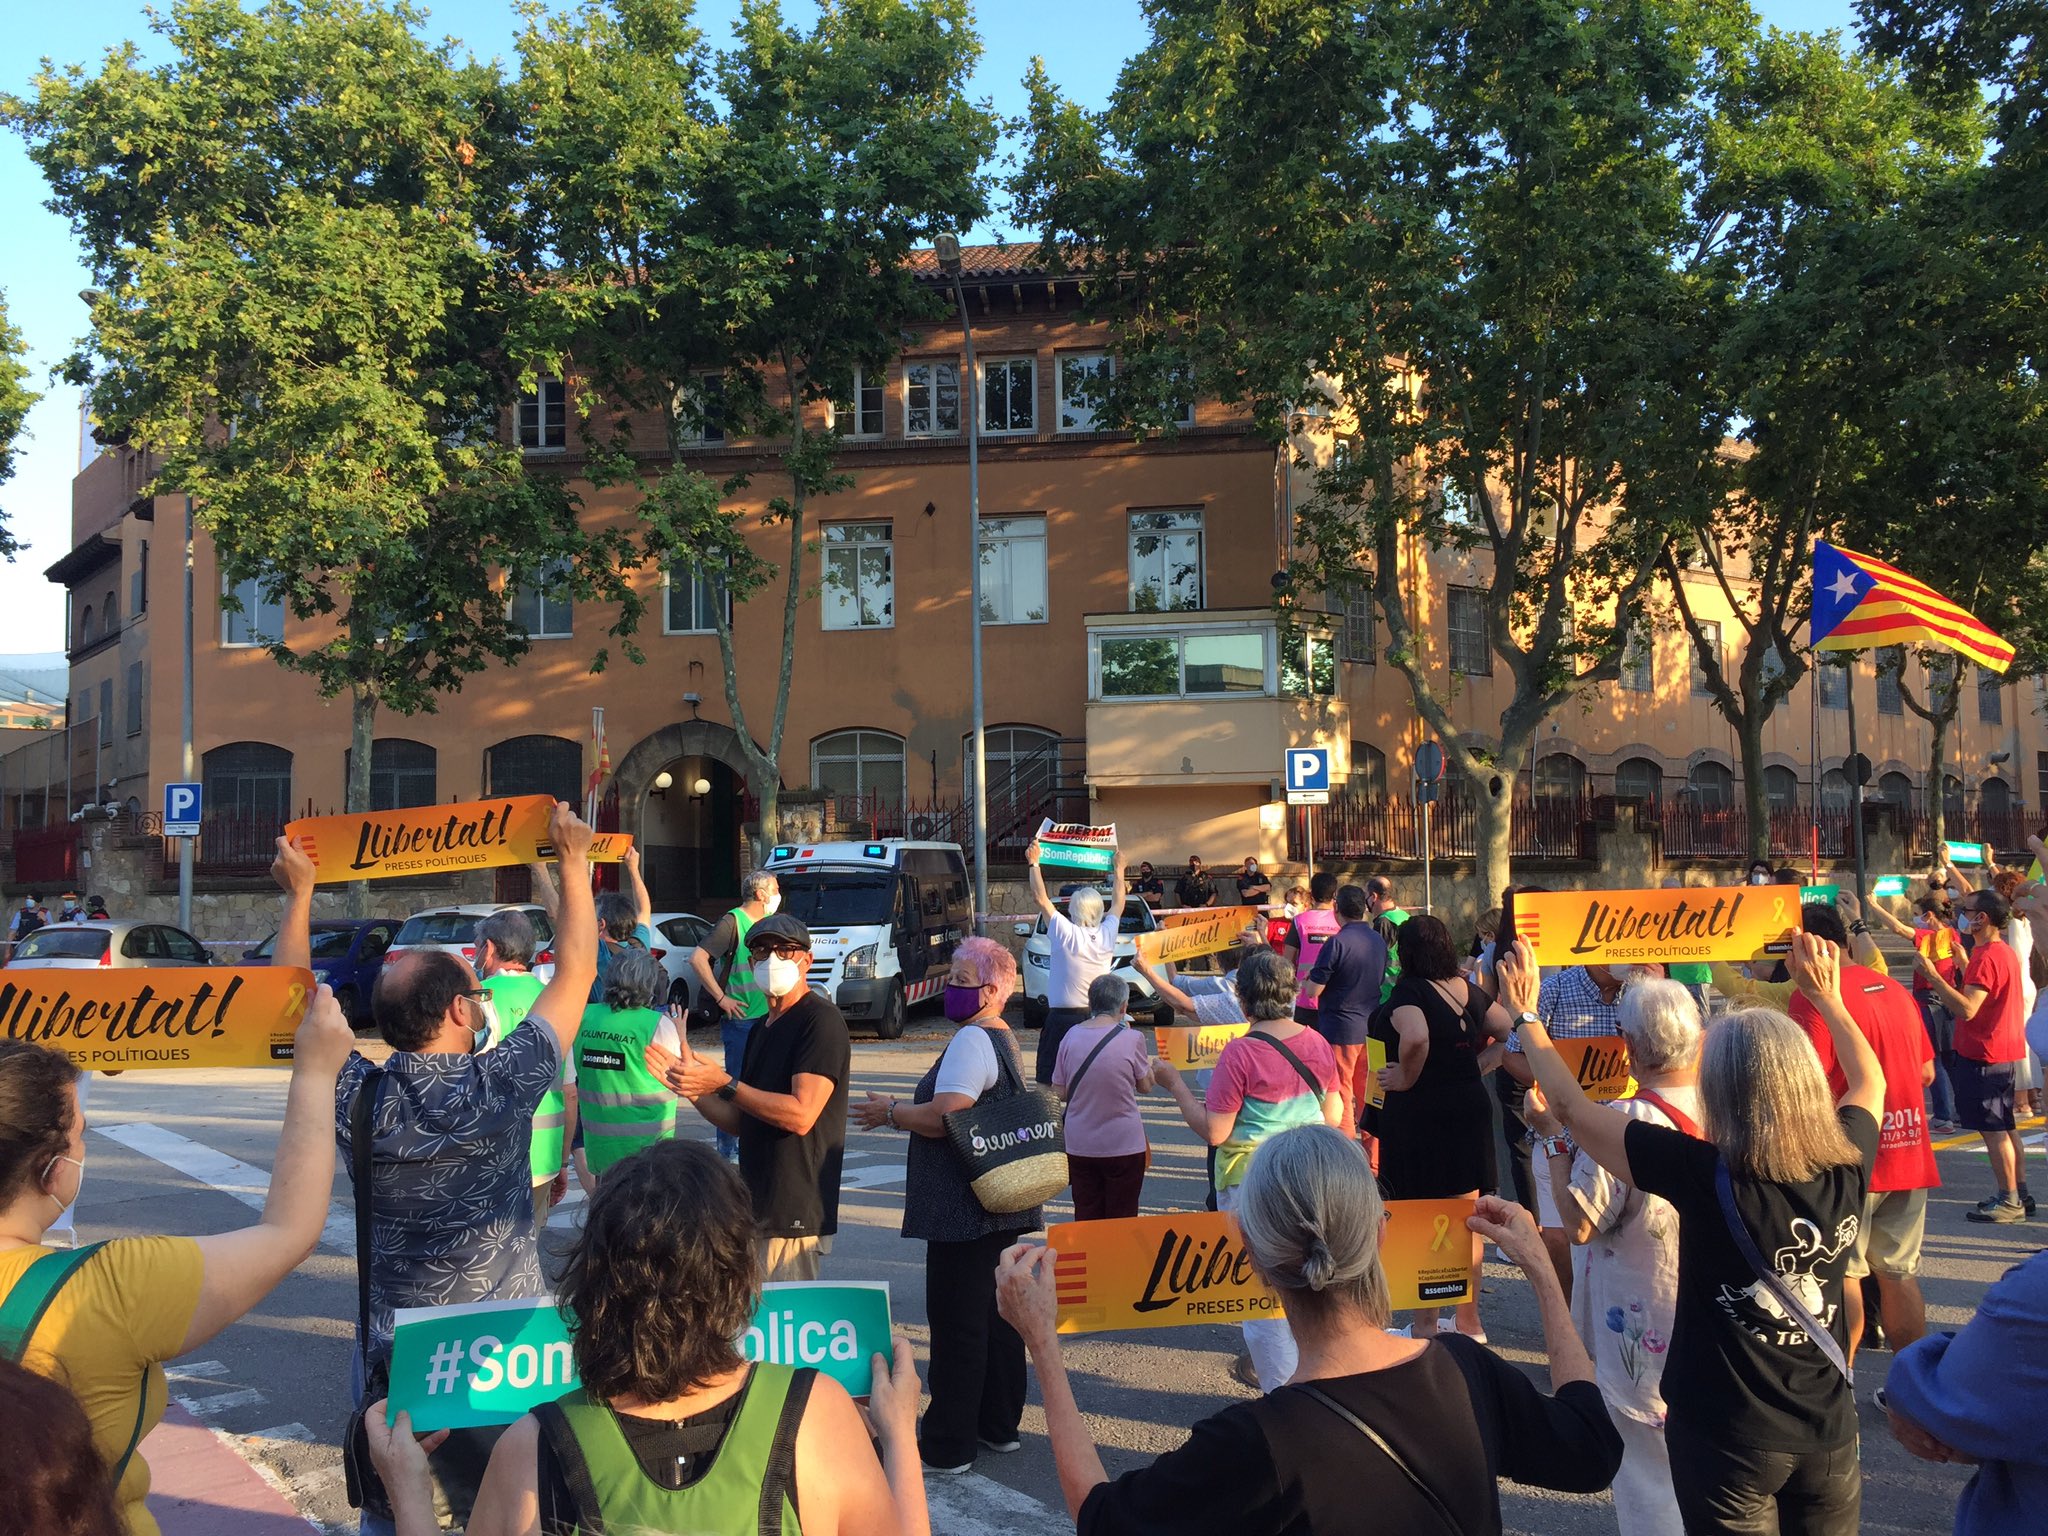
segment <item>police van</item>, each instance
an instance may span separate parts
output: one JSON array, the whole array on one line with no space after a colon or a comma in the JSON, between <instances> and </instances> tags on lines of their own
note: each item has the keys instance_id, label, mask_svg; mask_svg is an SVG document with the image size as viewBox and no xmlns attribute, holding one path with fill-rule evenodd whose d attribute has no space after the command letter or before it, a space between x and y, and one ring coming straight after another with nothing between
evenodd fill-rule
<instances>
[{"instance_id":1,"label":"police van","mask_svg":"<svg viewBox=\"0 0 2048 1536\"><path fill-rule=\"evenodd\" d=\"M953 843L882 839L873 841L774 846L763 869L776 877L782 899L778 910L804 922L814 937L810 987L835 1002L850 1025L871 1025L881 1039L901 1036L908 1007L941 994L956 945L974 932L971 890L961 848Z\"/></svg>"}]
</instances>

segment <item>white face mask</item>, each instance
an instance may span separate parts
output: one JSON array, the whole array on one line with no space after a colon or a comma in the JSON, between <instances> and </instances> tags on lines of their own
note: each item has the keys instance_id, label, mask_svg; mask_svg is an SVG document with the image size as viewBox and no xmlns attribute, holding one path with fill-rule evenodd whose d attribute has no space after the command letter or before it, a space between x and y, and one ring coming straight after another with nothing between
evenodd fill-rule
<instances>
[{"instance_id":1,"label":"white face mask","mask_svg":"<svg viewBox=\"0 0 2048 1536\"><path fill-rule=\"evenodd\" d=\"M57 1204L60 1217L75 1202L81 1185L85 1165L82 1161L60 1153L45 1166L41 1181L47 1185L51 1173L59 1162L67 1162L73 1164L79 1171L73 1194L70 1200L60 1200L46 1188L44 1192L45 1196Z\"/></svg>"},{"instance_id":2,"label":"white face mask","mask_svg":"<svg viewBox=\"0 0 2048 1536\"><path fill-rule=\"evenodd\" d=\"M802 980L802 970L795 961L781 955L772 955L757 961L752 969L756 986L770 999L779 999L796 990Z\"/></svg>"},{"instance_id":3,"label":"white face mask","mask_svg":"<svg viewBox=\"0 0 2048 1536\"><path fill-rule=\"evenodd\" d=\"M779 909L782 900L779 891L764 898L763 903L764 915L774 915Z\"/></svg>"}]
</instances>

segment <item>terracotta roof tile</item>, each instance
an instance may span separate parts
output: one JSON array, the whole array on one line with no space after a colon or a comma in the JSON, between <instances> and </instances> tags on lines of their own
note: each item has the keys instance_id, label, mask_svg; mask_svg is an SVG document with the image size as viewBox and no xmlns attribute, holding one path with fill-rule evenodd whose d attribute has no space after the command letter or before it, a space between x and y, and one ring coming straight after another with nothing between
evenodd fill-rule
<instances>
[{"instance_id":1,"label":"terracotta roof tile","mask_svg":"<svg viewBox=\"0 0 2048 1536\"><path fill-rule=\"evenodd\" d=\"M1049 270L1039 255L1036 242L1024 241L1001 244L961 246L962 272L967 277L1002 278L1043 277ZM906 263L910 270L920 276L938 277L940 270L935 253L928 248L909 252Z\"/></svg>"}]
</instances>

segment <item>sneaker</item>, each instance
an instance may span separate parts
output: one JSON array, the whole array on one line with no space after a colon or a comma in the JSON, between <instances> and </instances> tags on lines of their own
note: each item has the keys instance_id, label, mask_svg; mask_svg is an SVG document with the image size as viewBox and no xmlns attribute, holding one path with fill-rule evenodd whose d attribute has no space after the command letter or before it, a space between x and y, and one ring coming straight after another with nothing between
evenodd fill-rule
<instances>
[{"instance_id":1,"label":"sneaker","mask_svg":"<svg viewBox=\"0 0 2048 1536\"><path fill-rule=\"evenodd\" d=\"M2037 1206L2035 1198L2023 1184L2019 1191L2020 1202L2027 1218L2031 1219L2035 1217Z\"/></svg>"},{"instance_id":2,"label":"sneaker","mask_svg":"<svg viewBox=\"0 0 2048 1536\"><path fill-rule=\"evenodd\" d=\"M1973 1209L1978 1212L1987 1213L2004 1203L2004 1197L2002 1192L1995 1192L1990 1196L1977 1202Z\"/></svg>"},{"instance_id":3,"label":"sneaker","mask_svg":"<svg viewBox=\"0 0 2048 1536\"><path fill-rule=\"evenodd\" d=\"M1460 1332L1453 1318L1446 1316L1439 1316L1436 1328L1437 1334L1451 1334ZM1483 1346L1490 1341L1483 1328L1478 1333L1464 1335Z\"/></svg>"},{"instance_id":4,"label":"sneaker","mask_svg":"<svg viewBox=\"0 0 2048 1536\"><path fill-rule=\"evenodd\" d=\"M1000 1454L1009 1454L1017 1452L1021 1449L1021 1440L1015 1437L999 1440L981 1436L977 1438L981 1446L989 1451Z\"/></svg>"},{"instance_id":5,"label":"sneaker","mask_svg":"<svg viewBox=\"0 0 2048 1536\"><path fill-rule=\"evenodd\" d=\"M922 1462L924 1472L929 1475L942 1476L961 1476L972 1472L974 1463L970 1460L969 1462L953 1466L940 1466L927 1461Z\"/></svg>"},{"instance_id":6,"label":"sneaker","mask_svg":"<svg viewBox=\"0 0 2048 1536\"><path fill-rule=\"evenodd\" d=\"M1879 1412L1889 1414L1887 1391L1882 1385L1872 1390L1869 1399Z\"/></svg>"},{"instance_id":7,"label":"sneaker","mask_svg":"<svg viewBox=\"0 0 2048 1536\"><path fill-rule=\"evenodd\" d=\"M1988 1209L1982 1206L1964 1213L1969 1221L1981 1223L2006 1224L2022 1223L2028 1219L2028 1214L2024 1206L2016 1199L2011 1201L2000 1200L1992 1203Z\"/></svg>"},{"instance_id":8,"label":"sneaker","mask_svg":"<svg viewBox=\"0 0 2048 1536\"><path fill-rule=\"evenodd\" d=\"M1232 1378L1256 1391L1263 1391L1255 1367L1248 1352L1241 1351L1234 1358L1228 1371Z\"/></svg>"}]
</instances>

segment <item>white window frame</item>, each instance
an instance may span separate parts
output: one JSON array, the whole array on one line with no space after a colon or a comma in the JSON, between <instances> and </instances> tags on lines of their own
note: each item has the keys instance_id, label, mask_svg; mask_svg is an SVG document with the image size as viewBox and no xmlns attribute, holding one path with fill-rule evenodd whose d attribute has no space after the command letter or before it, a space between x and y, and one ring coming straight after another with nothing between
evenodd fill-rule
<instances>
[{"instance_id":1,"label":"white window frame","mask_svg":"<svg viewBox=\"0 0 2048 1536\"><path fill-rule=\"evenodd\" d=\"M1107 430L1096 421L1096 404L1072 400L1068 392L1068 365L1073 364L1087 367L1086 377L1115 378L1115 359L1113 354L1099 351L1055 352L1055 369L1058 399L1055 426L1059 433L1089 433Z\"/></svg>"},{"instance_id":2,"label":"white window frame","mask_svg":"<svg viewBox=\"0 0 2048 1536\"><path fill-rule=\"evenodd\" d=\"M232 611L223 604L220 609L220 644L222 648L249 649L266 648L282 638L285 617L282 599L271 599L262 595L260 578L250 578L231 587L223 581L222 596L228 596L231 591L243 604L240 612ZM261 625L266 613L275 615L276 634L268 633ZM237 639L235 631L238 626L242 636Z\"/></svg>"},{"instance_id":3,"label":"white window frame","mask_svg":"<svg viewBox=\"0 0 2048 1536\"><path fill-rule=\"evenodd\" d=\"M855 367L848 399L829 403L829 422L844 440L871 440L884 436L887 383L886 370L878 377L870 378L868 369ZM870 393L874 396L871 422L866 397Z\"/></svg>"},{"instance_id":4,"label":"white window frame","mask_svg":"<svg viewBox=\"0 0 2048 1536\"><path fill-rule=\"evenodd\" d=\"M1816 654L1813 665L1816 687L1819 691L1819 705L1824 710L1846 710L1849 702L1849 690L1853 683L1853 677L1848 664L1838 664L1834 658L1838 653L1821 652Z\"/></svg>"},{"instance_id":5,"label":"white window frame","mask_svg":"<svg viewBox=\"0 0 2048 1536\"><path fill-rule=\"evenodd\" d=\"M1038 430L1036 377L1037 361L1036 355L1024 354L981 359L978 363L979 371L977 398L982 413L981 432L982 436L1034 436ZM1017 402L1015 372L1020 367L1025 373L1025 403L1027 420L1024 425L993 425L990 418L988 391L991 379L999 370L1008 380L1006 392L1011 409L1009 421L1014 422Z\"/></svg>"},{"instance_id":6,"label":"white window frame","mask_svg":"<svg viewBox=\"0 0 2048 1536\"><path fill-rule=\"evenodd\" d=\"M1362 574L1357 580L1347 583L1339 592L1342 602L1338 658L1341 662L1359 665L1373 665L1376 661L1377 635L1377 614L1374 597L1373 577Z\"/></svg>"},{"instance_id":7,"label":"white window frame","mask_svg":"<svg viewBox=\"0 0 2048 1536\"><path fill-rule=\"evenodd\" d=\"M961 430L961 412L960 365L957 359L927 358L907 361L903 368L904 437L909 438L942 438L958 436ZM940 391L944 386L944 377L949 371L952 377L954 397L954 414L952 426L942 426L939 415ZM923 391L926 398L924 413L927 425L919 429L915 393Z\"/></svg>"},{"instance_id":8,"label":"white window frame","mask_svg":"<svg viewBox=\"0 0 2048 1536\"><path fill-rule=\"evenodd\" d=\"M1656 688L1654 638L1640 626L1632 627L1624 647L1617 681L1623 691L1654 695Z\"/></svg>"},{"instance_id":9,"label":"white window frame","mask_svg":"<svg viewBox=\"0 0 2048 1536\"><path fill-rule=\"evenodd\" d=\"M826 524L824 528L820 554L824 589L821 593L821 620L824 630L844 632L894 628L894 604L893 523L884 519ZM887 562L887 594L881 605L884 616L874 622L861 621L861 554L881 549ZM851 587L841 584L837 589L843 595L835 602L832 576L835 553L851 555L854 569ZM849 598L856 622L835 622L835 614L845 611ZM871 530L880 530L879 538Z\"/></svg>"},{"instance_id":10,"label":"white window frame","mask_svg":"<svg viewBox=\"0 0 2048 1536\"><path fill-rule=\"evenodd\" d=\"M1494 656L1487 631L1486 600L1483 589L1476 586L1453 584L1446 588L1445 611L1447 655L1451 672L1463 676L1492 676ZM1458 636L1462 630L1468 642L1476 639L1480 664L1476 667L1460 665ZM1460 596L1471 605L1473 622L1463 625L1457 624L1456 601Z\"/></svg>"},{"instance_id":11,"label":"white window frame","mask_svg":"<svg viewBox=\"0 0 2048 1536\"><path fill-rule=\"evenodd\" d=\"M856 739L852 756L841 753L825 754L823 761L855 764L855 788L851 793L857 800L881 792L870 788L865 782L864 764L887 762L887 757L868 754L863 750L860 738L871 735L883 738L895 744L900 794L906 801L909 797L906 740L895 733L875 727L848 727L814 739L810 745L810 772L813 785L820 785L820 745L851 735ZM830 790L833 795L846 794L844 790Z\"/></svg>"},{"instance_id":12,"label":"white window frame","mask_svg":"<svg viewBox=\"0 0 2048 1536\"><path fill-rule=\"evenodd\" d=\"M730 439L722 414L725 398L722 374L706 372L692 375L678 389L676 417L678 424L678 443L685 447L724 448ZM715 386L717 411L706 411L707 397L715 391L710 386Z\"/></svg>"},{"instance_id":13,"label":"white window frame","mask_svg":"<svg viewBox=\"0 0 2048 1536\"><path fill-rule=\"evenodd\" d=\"M561 582L569 573L563 562L552 562L534 576L532 582L508 583L506 591L506 609L508 620L516 624L516 607L521 596L530 593L534 595L537 605L537 617L543 627L522 629L529 641L572 639L574 627L574 597L566 592L558 598L550 595L548 589L551 582ZM566 612L566 627L557 629L544 627L550 622L550 608L558 605Z\"/></svg>"},{"instance_id":14,"label":"white window frame","mask_svg":"<svg viewBox=\"0 0 2048 1536\"><path fill-rule=\"evenodd\" d=\"M1170 397L1162 403L1162 411L1168 424L1178 428L1192 428L1195 423L1195 408L1193 380L1190 370L1175 370L1174 382L1185 388L1185 395L1178 400Z\"/></svg>"},{"instance_id":15,"label":"white window frame","mask_svg":"<svg viewBox=\"0 0 2048 1536\"><path fill-rule=\"evenodd\" d=\"M1090 699L1097 702L1124 703L1163 699L1191 698L1201 700L1243 699L1280 696L1279 664L1273 630L1225 624L1214 626L1169 626L1103 629L1090 634ZM1106 643L1162 639L1174 645L1177 685L1173 693L1105 695L1102 682L1102 649ZM1248 636L1259 639L1262 655L1262 683L1259 689L1204 690L1191 693L1187 688L1187 642L1215 638L1238 638Z\"/></svg>"},{"instance_id":16,"label":"white window frame","mask_svg":"<svg viewBox=\"0 0 2048 1536\"><path fill-rule=\"evenodd\" d=\"M1164 613L1200 611L1206 604L1206 518L1202 508L1155 508L1129 511L1126 527L1128 598L1132 612L1153 611ZM1162 539L1192 535L1195 545L1195 601L1189 605L1145 610L1139 604L1140 591L1138 539L1145 534ZM1192 525L1161 529L1138 529L1135 525L1138 519L1158 517L1193 518ZM1171 589L1171 582L1160 585L1159 594L1162 601ZM1162 577L1167 574L1162 554Z\"/></svg>"},{"instance_id":17,"label":"white window frame","mask_svg":"<svg viewBox=\"0 0 2048 1536\"><path fill-rule=\"evenodd\" d=\"M1050 590L1048 518L1042 513L1017 513L981 518L981 538L983 563L981 587L982 623L987 626L1044 624L1049 622ZM1000 590L1014 591L1014 581L1005 588L990 580L990 557L993 553L998 568L1014 565L1019 553L1036 544L1037 588L1040 598L1038 615L997 612L991 615L991 594Z\"/></svg>"},{"instance_id":18,"label":"white window frame","mask_svg":"<svg viewBox=\"0 0 2048 1536\"><path fill-rule=\"evenodd\" d=\"M543 454L563 452L566 448L567 402L565 380L544 375L537 379L534 391L522 393L516 408L515 435L522 452ZM550 440L550 417L555 417L553 439Z\"/></svg>"},{"instance_id":19,"label":"white window frame","mask_svg":"<svg viewBox=\"0 0 2048 1536\"><path fill-rule=\"evenodd\" d=\"M708 621L699 627L680 628L673 625L672 597L676 589L677 566L672 564L664 569L662 608L663 634L676 636L716 634L715 615L705 615ZM723 601L728 629L731 621L731 598L729 592L717 577L692 568L686 574L691 584L693 613L698 606L699 583L706 585L714 595L713 601Z\"/></svg>"},{"instance_id":20,"label":"white window frame","mask_svg":"<svg viewBox=\"0 0 2048 1536\"><path fill-rule=\"evenodd\" d=\"M1689 691L1691 697L1712 698L1709 675L1701 660L1699 639L1689 635L1690 648ZM1724 632L1720 621L1700 620L1698 624L1701 639L1711 634L1707 648L1711 650L1717 664L1725 673L1726 657L1724 646Z\"/></svg>"}]
</instances>

